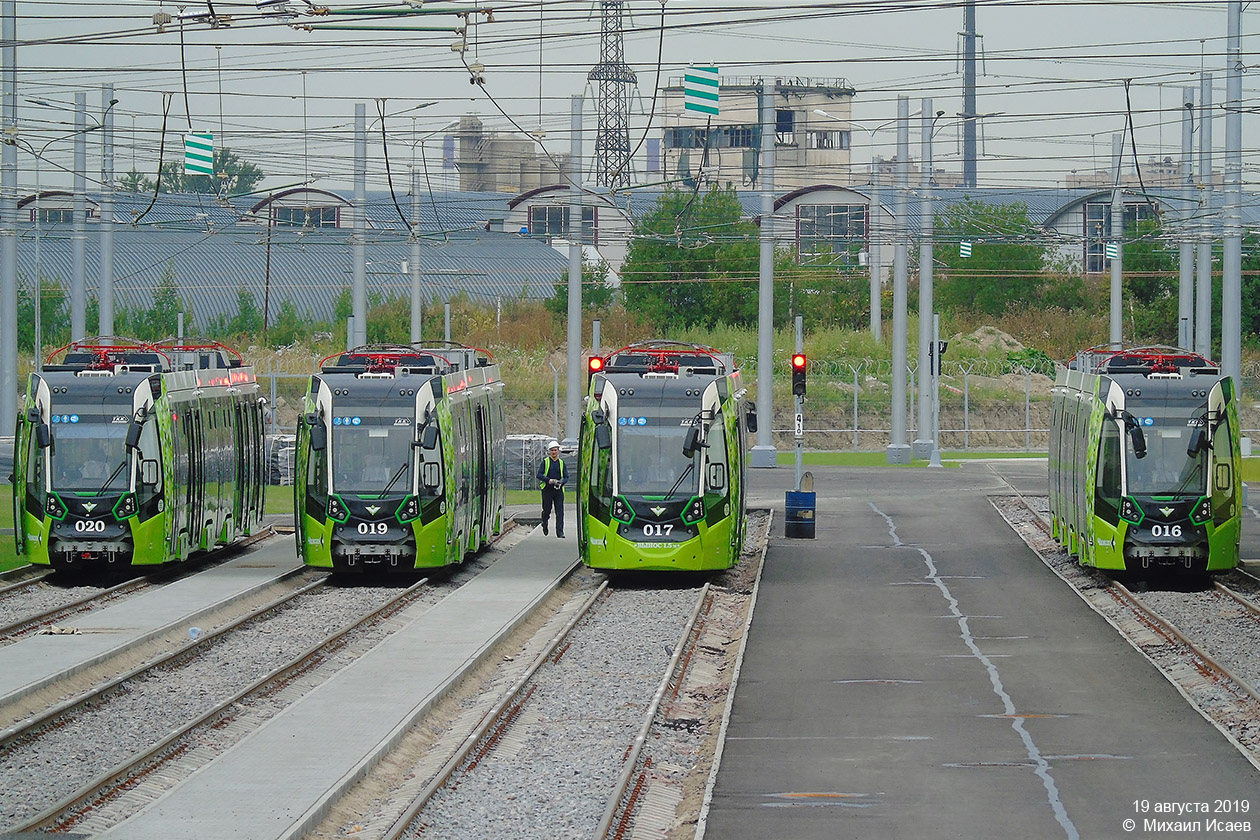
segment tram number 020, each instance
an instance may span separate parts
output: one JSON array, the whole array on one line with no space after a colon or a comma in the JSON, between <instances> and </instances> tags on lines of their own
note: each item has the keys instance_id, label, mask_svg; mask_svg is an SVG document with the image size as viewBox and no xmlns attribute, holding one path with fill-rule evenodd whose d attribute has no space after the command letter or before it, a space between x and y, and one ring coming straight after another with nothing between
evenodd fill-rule
<instances>
[{"instance_id":1,"label":"tram number 020","mask_svg":"<svg viewBox=\"0 0 1260 840\"><path fill-rule=\"evenodd\" d=\"M385 535L388 531L388 523L384 522L362 522L357 524L357 530L360 535Z\"/></svg>"},{"instance_id":2,"label":"tram number 020","mask_svg":"<svg viewBox=\"0 0 1260 840\"><path fill-rule=\"evenodd\" d=\"M642 529L645 536L650 537L669 536L672 532L674 525L672 524L646 523Z\"/></svg>"},{"instance_id":3,"label":"tram number 020","mask_svg":"<svg viewBox=\"0 0 1260 840\"><path fill-rule=\"evenodd\" d=\"M1179 538L1183 536L1183 529L1181 525L1152 524L1151 529L1151 535L1154 537L1166 537Z\"/></svg>"},{"instance_id":4,"label":"tram number 020","mask_svg":"<svg viewBox=\"0 0 1260 840\"><path fill-rule=\"evenodd\" d=\"M79 533L98 532L103 532L106 528L106 522L103 520L77 520L74 524L74 530Z\"/></svg>"}]
</instances>

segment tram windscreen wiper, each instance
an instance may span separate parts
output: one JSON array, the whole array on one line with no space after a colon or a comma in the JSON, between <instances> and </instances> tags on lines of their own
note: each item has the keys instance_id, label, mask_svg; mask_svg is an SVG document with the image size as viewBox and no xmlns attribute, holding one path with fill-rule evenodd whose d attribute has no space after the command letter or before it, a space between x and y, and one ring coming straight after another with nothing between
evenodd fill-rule
<instances>
[{"instance_id":1,"label":"tram windscreen wiper","mask_svg":"<svg viewBox=\"0 0 1260 840\"><path fill-rule=\"evenodd\" d=\"M691 464L690 462L687 467L675 482L668 493L664 498L665 502L672 498L674 494L679 488L683 482L694 469L694 460Z\"/></svg>"},{"instance_id":2,"label":"tram windscreen wiper","mask_svg":"<svg viewBox=\"0 0 1260 840\"><path fill-rule=\"evenodd\" d=\"M409 462L404 461L377 497L381 499L385 498L389 491L409 467Z\"/></svg>"},{"instance_id":3,"label":"tram windscreen wiper","mask_svg":"<svg viewBox=\"0 0 1260 840\"><path fill-rule=\"evenodd\" d=\"M129 463L129 453L118 465L113 472L96 493L95 495L102 495Z\"/></svg>"}]
</instances>

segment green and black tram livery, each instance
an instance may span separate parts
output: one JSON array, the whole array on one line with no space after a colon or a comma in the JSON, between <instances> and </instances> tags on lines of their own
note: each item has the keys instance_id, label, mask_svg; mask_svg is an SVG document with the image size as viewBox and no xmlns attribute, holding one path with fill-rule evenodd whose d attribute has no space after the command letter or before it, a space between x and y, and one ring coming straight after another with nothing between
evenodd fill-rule
<instances>
[{"instance_id":1,"label":"green and black tram livery","mask_svg":"<svg viewBox=\"0 0 1260 840\"><path fill-rule=\"evenodd\" d=\"M721 570L737 564L744 538L746 425L755 431L755 415L743 420L745 392L732 358L710 348L667 341L654 341L631 345L589 362L590 378L580 433L577 494L580 554L585 565L602 570Z\"/></svg>"},{"instance_id":2,"label":"green and black tram livery","mask_svg":"<svg viewBox=\"0 0 1260 840\"><path fill-rule=\"evenodd\" d=\"M1049 497L1053 534L1082 564L1113 571L1167 572L1194 575L1230 569L1238 565L1241 521L1240 430L1235 384L1216 364L1193 352L1168 347L1144 347L1119 350L1091 350L1078 355L1070 367L1059 371L1054 389L1049 454Z\"/></svg>"},{"instance_id":3,"label":"green and black tram livery","mask_svg":"<svg viewBox=\"0 0 1260 840\"><path fill-rule=\"evenodd\" d=\"M196 551L222 547L256 531L261 524L264 502L262 403L254 373L236 352L221 345L147 344L117 337L79 341L53 352L43 370L31 374L16 424L14 498L17 548L31 563L86 570L155 565L183 560Z\"/></svg>"},{"instance_id":4,"label":"green and black tram livery","mask_svg":"<svg viewBox=\"0 0 1260 840\"><path fill-rule=\"evenodd\" d=\"M343 573L370 570L406 571L457 564L501 531L505 499L503 386L497 366L484 351L452 344L425 348L410 346L364 346L324 359L309 384L297 430L295 499L296 533L299 552L306 564Z\"/></svg>"}]
</instances>

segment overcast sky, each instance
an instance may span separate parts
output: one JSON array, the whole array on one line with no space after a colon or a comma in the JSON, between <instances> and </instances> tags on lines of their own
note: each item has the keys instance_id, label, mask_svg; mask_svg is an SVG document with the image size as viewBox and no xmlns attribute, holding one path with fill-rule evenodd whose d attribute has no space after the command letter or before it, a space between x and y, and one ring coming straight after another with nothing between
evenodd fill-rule
<instances>
[{"instance_id":1,"label":"overcast sky","mask_svg":"<svg viewBox=\"0 0 1260 840\"><path fill-rule=\"evenodd\" d=\"M428 156L433 168L443 128L463 114L478 114L491 129L512 129L504 113L525 129L543 128L548 149L563 153L569 146L569 96L587 92L587 154L596 124L593 93L584 78L599 56L599 3L591 0L505 0L494 5L493 21L473 13L464 58L485 64L485 87L470 85L451 32L305 31L261 15L252 0L214 1L215 12L233 17L233 25L214 28L203 19L185 23L182 65L178 24L156 31L154 13L178 14L179 6L154 0L95 0L71 4L46 0L18 0L19 135L37 148L72 129L74 91L88 89L89 109L100 111L100 83L114 83L117 171L154 172L166 105L165 159L178 158L188 125L214 134L265 170L269 189L299 183L310 172L315 186L344 190L351 184L353 104L364 101L371 122L383 97L394 177L409 166L415 137L433 133ZM1224 140L1226 2L977 2L977 31L982 36L978 110L985 115L979 177L982 186L1056 186L1068 173L1109 167L1112 135L1125 128L1127 78L1139 161L1181 154L1181 87L1198 87L1201 66L1215 73L1217 169ZM960 170L955 114L961 110L961 5L937 0L859 0L855 2L756 2L752 0L627 0L625 58L637 74L642 113L632 117L632 141L644 131L658 70L662 84L690 63L715 62L725 75L843 78L857 91L852 111L855 124L872 129L895 118L897 97L933 98L933 109L945 111L935 149L938 167ZM889 125L873 135L854 131L854 162L892 154L896 131ZM70 166L72 141L51 142L41 182L58 184L57 166ZM1254 183L1259 120L1244 114L1244 178ZM369 143L370 189L386 188L378 120ZM1254 63L1260 11L1243 12L1243 63ZM298 27L379 23L345 16L300 14L290 21ZM464 25L454 13L386 21L408 26L452 27ZM474 3L428 1L424 11L472 10ZM1243 108L1254 111L1256 80L1244 74ZM33 184L31 156L20 154L22 184ZM350 0L328 0L327 7L340 12L367 5ZM305 0L290 0L291 9L310 11ZM204 3L188 2L187 12L207 11ZM918 121L910 132L917 156Z\"/></svg>"}]
</instances>

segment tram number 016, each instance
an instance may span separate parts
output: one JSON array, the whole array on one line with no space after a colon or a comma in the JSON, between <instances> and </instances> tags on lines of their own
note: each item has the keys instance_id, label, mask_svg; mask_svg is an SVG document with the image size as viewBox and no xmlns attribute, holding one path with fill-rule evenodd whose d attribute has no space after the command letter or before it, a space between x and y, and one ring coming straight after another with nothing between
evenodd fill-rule
<instances>
[{"instance_id":1,"label":"tram number 016","mask_svg":"<svg viewBox=\"0 0 1260 840\"><path fill-rule=\"evenodd\" d=\"M1183 529L1181 525L1152 524L1151 529L1151 535L1154 537L1166 537L1179 538L1183 536Z\"/></svg>"},{"instance_id":2,"label":"tram number 016","mask_svg":"<svg viewBox=\"0 0 1260 840\"><path fill-rule=\"evenodd\" d=\"M645 536L650 537L669 536L672 532L674 525L672 524L646 523L642 529Z\"/></svg>"},{"instance_id":3,"label":"tram number 016","mask_svg":"<svg viewBox=\"0 0 1260 840\"><path fill-rule=\"evenodd\" d=\"M357 524L357 530L360 535L385 535L388 531L388 523L384 522L362 522Z\"/></svg>"}]
</instances>

